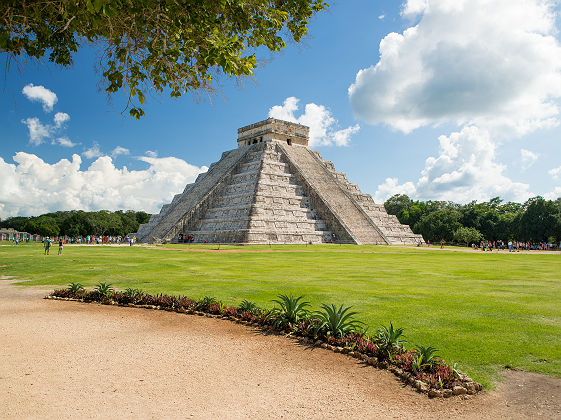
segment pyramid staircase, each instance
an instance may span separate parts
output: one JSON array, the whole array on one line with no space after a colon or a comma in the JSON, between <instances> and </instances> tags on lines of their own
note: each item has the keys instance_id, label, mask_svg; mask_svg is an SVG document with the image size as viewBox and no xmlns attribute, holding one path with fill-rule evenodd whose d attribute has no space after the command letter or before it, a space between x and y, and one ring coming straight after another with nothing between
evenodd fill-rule
<instances>
[{"instance_id":1,"label":"pyramid staircase","mask_svg":"<svg viewBox=\"0 0 561 420\"><path fill-rule=\"evenodd\" d=\"M238 148L223 154L219 162L212 164L207 173L200 175L194 183L190 184L146 224L140 226L136 236L139 242L177 242L180 234L193 236L194 242L225 243L291 243L328 242L364 244L415 244L421 237L412 233L408 225L401 225L395 216L388 215L382 205L375 204L370 195L361 193L357 185L349 182L343 173L336 172L332 163L323 160L319 154L307 147L307 127L272 119L238 130Z\"/></svg>"}]
</instances>

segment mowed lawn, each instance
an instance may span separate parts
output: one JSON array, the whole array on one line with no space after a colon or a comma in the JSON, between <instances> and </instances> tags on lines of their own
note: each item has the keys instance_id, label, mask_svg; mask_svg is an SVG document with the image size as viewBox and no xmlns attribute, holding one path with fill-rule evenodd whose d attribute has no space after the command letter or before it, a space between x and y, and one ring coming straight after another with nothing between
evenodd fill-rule
<instances>
[{"instance_id":1,"label":"mowed lawn","mask_svg":"<svg viewBox=\"0 0 561 420\"><path fill-rule=\"evenodd\" d=\"M486 253L407 247L316 245L304 246L220 247L244 252L194 252L196 246L180 245L155 248L140 247L65 246L63 256L58 256L56 245L46 257L41 245L0 245L0 275L32 280L24 284L60 287L75 281L91 287L100 282L108 282L117 288L140 288L149 293L165 293L192 297L213 296L233 306L246 298L264 307L272 307L271 301L280 293L306 296L316 310L321 303L352 305L372 333L382 324L404 327L409 345L433 345L439 349L439 355L487 386L492 386L506 366L561 377L561 254L547 255L500 252ZM205 247L212 250L218 248L214 245Z\"/></svg>"}]
</instances>

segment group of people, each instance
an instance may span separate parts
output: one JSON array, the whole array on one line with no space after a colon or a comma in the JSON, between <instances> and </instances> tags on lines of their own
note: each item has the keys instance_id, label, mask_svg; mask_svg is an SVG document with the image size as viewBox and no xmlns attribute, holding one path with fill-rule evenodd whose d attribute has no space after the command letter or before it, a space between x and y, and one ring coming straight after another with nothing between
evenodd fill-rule
<instances>
[{"instance_id":1,"label":"group of people","mask_svg":"<svg viewBox=\"0 0 561 420\"><path fill-rule=\"evenodd\" d=\"M542 242L534 244L529 242L515 241L509 240L505 245L505 242L501 240L497 241L481 241L478 247L475 243L471 245L473 249L480 249L483 251L503 250L508 249L509 252L518 252L521 250L550 250L561 249L561 242L559 245L551 243L546 243Z\"/></svg>"},{"instance_id":2,"label":"group of people","mask_svg":"<svg viewBox=\"0 0 561 420\"><path fill-rule=\"evenodd\" d=\"M58 255L62 255L63 248L65 243L80 244L120 244L125 243L131 246L136 242L136 237L127 235L126 237L116 236L104 236L88 235L84 237L66 238L62 237L56 238L47 237L43 238L44 252L45 255L49 255L51 247L58 241L59 248Z\"/></svg>"},{"instance_id":3,"label":"group of people","mask_svg":"<svg viewBox=\"0 0 561 420\"><path fill-rule=\"evenodd\" d=\"M49 255L50 249L53 245L54 241L54 238L47 237L43 239L44 249L44 253L45 255ZM59 238L59 244L58 255L62 254L64 244L64 240L61 238Z\"/></svg>"}]
</instances>

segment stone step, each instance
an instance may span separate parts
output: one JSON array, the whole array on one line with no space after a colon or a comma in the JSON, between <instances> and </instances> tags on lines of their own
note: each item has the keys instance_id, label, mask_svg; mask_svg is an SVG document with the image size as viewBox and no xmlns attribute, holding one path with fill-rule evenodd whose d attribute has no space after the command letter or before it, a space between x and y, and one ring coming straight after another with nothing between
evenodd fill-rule
<instances>
[{"instance_id":1,"label":"stone step","mask_svg":"<svg viewBox=\"0 0 561 420\"><path fill-rule=\"evenodd\" d=\"M323 243L325 239L331 237L331 232L306 233L296 232L292 233L288 232L279 233L277 232L243 229L241 230L207 231L202 231L192 232L195 242L202 243L206 241L210 243L242 243L265 244L300 244L312 242L313 243Z\"/></svg>"},{"instance_id":2,"label":"stone step","mask_svg":"<svg viewBox=\"0 0 561 420\"><path fill-rule=\"evenodd\" d=\"M191 187L189 194L169 209L167 213L157 224L151 231L142 238L138 238L141 242L149 240L153 237L163 240L172 240L176 238L177 232L181 230L182 220L189 215L192 210L197 206L221 183L227 178L227 175L234 171L236 165L242 161L249 152L254 151L253 145L246 148L235 149L224 153L221 159L209 168L208 172Z\"/></svg>"},{"instance_id":3,"label":"stone step","mask_svg":"<svg viewBox=\"0 0 561 420\"><path fill-rule=\"evenodd\" d=\"M338 178L334 177L325 165L308 148L278 144L289 162L301 173L303 178L323 202L326 207L326 212L330 212L335 215L341 225L352 238L359 244L372 244L387 243L377 228L370 221L358 204L354 202L349 194L345 193L339 184Z\"/></svg>"}]
</instances>

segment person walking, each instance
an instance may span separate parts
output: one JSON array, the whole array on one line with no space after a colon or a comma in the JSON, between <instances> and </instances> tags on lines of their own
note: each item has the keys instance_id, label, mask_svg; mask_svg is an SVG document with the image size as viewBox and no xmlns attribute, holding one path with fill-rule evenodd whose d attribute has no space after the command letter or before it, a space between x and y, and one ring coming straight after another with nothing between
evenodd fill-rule
<instances>
[{"instance_id":1,"label":"person walking","mask_svg":"<svg viewBox=\"0 0 561 420\"><path fill-rule=\"evenodd\" d=\"M44 246L45 250L44 253L45 255L49 255L50 247L51 245L49 237L47 237L44 242Z\"/></svg>"},{"instance_id":2,"label":"person walking","mask_svg":"<svg viewBox=\"0 0 561 420\"><path fill-rule=\"evenodd\" d=\"M59 239L59 244L58 255L61 255L63 250L63 240L61 239Z\"/></svg>"}]
</instances>

